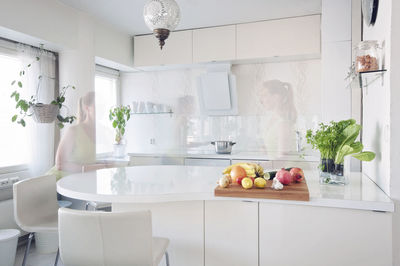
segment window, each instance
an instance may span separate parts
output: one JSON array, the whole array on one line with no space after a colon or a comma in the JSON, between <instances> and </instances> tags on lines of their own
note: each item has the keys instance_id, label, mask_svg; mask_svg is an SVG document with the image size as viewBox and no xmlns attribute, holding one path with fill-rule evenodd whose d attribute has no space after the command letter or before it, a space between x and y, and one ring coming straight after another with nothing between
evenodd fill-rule
<instances>
[{"instance_id":1,"label":"window","mask_svg":"<svg viewBox=\"0 0 400 266\"><path fill-rule=\"evenodd\" d=\"M113 151L112 145L114 142L114 130L111 123L109 119L109 110L113 107L118 106L119 86L119 71L100 66L96 66L95 85L95 89L96 115L96 154L104 154L109 153Z\"/></svg>"},{"instance_id":2,"label":"window","mask_svg":"<svg viewBox=\"0 0 400 266\"><path fill-rule=\"evenodd\" d=\"M28 153L30 152L27 128L23 128L21 125L11 122L11 117L16 114L15 103L10 97L11 94L14 89L11 86L11 81L17 78L17 76L22 67L22 63L15 52L2 47L0 50L0 125L0 168L10 166L27 164L30 158Z\"/></svg>"}]
</instances>

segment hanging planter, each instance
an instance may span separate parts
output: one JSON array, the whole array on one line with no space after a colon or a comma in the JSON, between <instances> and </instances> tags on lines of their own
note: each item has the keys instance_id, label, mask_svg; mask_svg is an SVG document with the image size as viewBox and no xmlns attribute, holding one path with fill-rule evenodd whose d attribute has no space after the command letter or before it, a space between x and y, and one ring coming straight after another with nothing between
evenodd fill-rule
<instances>
[{"instance_id":1,"label":"hanging planter","mask_svg":"<svg viewBox=\"0 0 400 266\"><path fill-rule=\"evenodd\" d=\"M57 117L59 110L58 106L57 106L53 104L47 104L39 103L31 106L31 109L33 113L33 118L35 122L40 123L50 123L54 122Z\"/></svg>"},{"instance_id":2,"label":"hanging planter","mask_svg":"<svg viewBox=\"0 0 400 266\"><path fill-rule=\"evenodd\" d=\"M42 103L38 103L40 89L42 84L43 78L50 78L39 74L37 84L36 94L31 96L29 100L21 98L19 90L23 88L23 84L21 80L28 70L35 63L40 63L41 56L44 52L42 45L38 55L33 62L29 64L19 72L20 80L13 80L10 85L15 87L15 91L9 96L14 99L16 103L16 110L19 112L13 116L11 120L25 127L26 123L25 118L31 116L32 116L34 121L38 123L51 123L57 120L57 124L59 128L63 128L65 123L71 123L77 118L74 116L65 116L60 115L60 109L67 106L64 105L66 91L70 88L75 90L75 86L68 85L63 87L56 99L47 104Z\"/></svg>"}]
</instances>

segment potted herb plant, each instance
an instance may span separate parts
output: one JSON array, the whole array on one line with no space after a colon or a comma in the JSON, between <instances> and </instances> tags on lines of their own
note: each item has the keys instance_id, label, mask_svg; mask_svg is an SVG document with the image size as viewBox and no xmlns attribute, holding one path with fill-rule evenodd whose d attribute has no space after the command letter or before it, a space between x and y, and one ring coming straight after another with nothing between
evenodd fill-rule
<instances>
[{"instance_id":1,"label":"potted herb plant","mask_svg":"<svg viewBox=\"0 0 400 266\"><path fill-rule=\"evenodd\" d=\"M129 105L127 106L122 106L111 108L109 114L109 118L111 122L112 120L112 125L115 130L115 134L114 155L116 157L121 158L126 156L126 141L124 141L125 128L126 124L126 123L130 118L131 109Z\"/></svg>"},{"instance_id":2,"label":"potted herb plant","mask_svg":"<svg viewBox=\"0 0 400 266\"><path fill-rule=\"evenodd\" d=\"M35 58L34 62L30 63L19 72L20 80L15 80L11 82L11 86L14 86L15 88L10 97L14 99L16 103L17 114L12 116L11 120L25 127L26 123L25 118L31 116L32 116L37 123L51 123L57 119L57 123L60 128L64 128L64 123L71 123L77 118L74 116L62 116L59 112L64 106L66 90L71 89L75 89L75 87L71 85L63 86L60 92L56 99L47 104L38 102L38 98L41 87L43 76L39 74L38 79L37 87L35 95L31 95L29 99L22 98L20 90L23 88L23 84L22 79L33 64L39 62L41 53Z\"/></svg>"},{"instance_id":3,"label":"potted herb plant","mask_svg":"<svg viewBox=\"0 0 400 266\"><path fill-rule=\"evenodd\" d=\"M307 141L315 149L319 150L321 155L321 162L320 166L321 172L321 176L320 181L324 183L345 183L343 176L343 169L344 157L351 154L353 157L363 161L370 161L374 159L375 155L373 152L362 152L363 146L360 141L356 141L362 126L359 126L353 118L348 120L344 120L337 122L332 121L328 124L320 123L319 127L314 133L312 130L308 130L306 135Z\"/></svg>"}]
</instances>

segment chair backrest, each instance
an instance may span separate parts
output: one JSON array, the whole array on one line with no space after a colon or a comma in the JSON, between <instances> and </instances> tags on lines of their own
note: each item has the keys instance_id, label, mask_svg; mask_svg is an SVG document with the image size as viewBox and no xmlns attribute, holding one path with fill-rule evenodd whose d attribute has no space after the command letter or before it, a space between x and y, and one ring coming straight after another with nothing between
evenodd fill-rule
<instances>
[{"instance_id":1,"label":"chair backrest","mask_svg":"<svg viewBox=\"0 0 400 266\"><path fill-rule=\"evenodd\" d=\"M153 265L152 250L152 236L151 211L125 212L91 212L61 208L58 210L59 220L59 241L60 255L64 265L139 265L144 266L149 265Z\"/></svg>"},{"instance_id":2,"label":"chair backrest","mask_svg":"<svg viewBox=\"0 0 400 266\"><path fill-rule=\"evenodd\" d=\"M27 179L18 182L13 185L14 207L14 218L19 227L26 231L30 231L27 227L37 224L37 221L45 221L47 218L56 216L58 208L56 189L56 177L51 175L47 176L44 176Z\"/></svg>"}]
</instances>

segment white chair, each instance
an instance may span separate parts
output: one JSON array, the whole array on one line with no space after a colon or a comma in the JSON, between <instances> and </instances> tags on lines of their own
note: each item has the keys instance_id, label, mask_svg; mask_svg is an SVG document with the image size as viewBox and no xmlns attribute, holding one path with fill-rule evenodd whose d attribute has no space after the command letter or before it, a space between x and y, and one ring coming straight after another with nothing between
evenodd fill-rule
<instances>
[{"instance_id":1,"label":"white chair","mask_svg":"<svg viewBox=\"0 0 400 266\"><path fill-rule=\"evenodd\" d=\"M87 201L85 205L85 210L89 210L89 206L91 206L94 211L98 210L111 209L111 205L112 204L103 202ZM94 171L106 168L111 168L114 166L110 164L102 164L98 163L100 164L91 164L83 165L82 168L82 173L88 172L90 171Z\"/></svg>"},{"instance_id":2,"label":"white chair","mask_svg":"<svg viewBox=\"0 0 400 266\"><path fill-rule=\"evenodd\" d=\"M26 261L29 253L31 242L35 232L57 232L58 228L58 218L57 214L58 208L56 189L56 178L53 176L43 176L34 178L22 180L13 185L14 209L14 214L15 220L19 227L26 232L30 232L22 266L26 266ZM55 266L57 263L59 253L57 251Z\"/></svg>"},{"instance_id":3,"label":"white chair","mask_svg":"<svg viewBox=\"0 0 400 266\"><path fill-rule=\"evenodd\" d=\"M151 211L125 212L91 212L60 208L58 212L59 218L59 237L60 257L65 266L104 265L114 266L115 265L130 265L151 266L159 264L164 254L166 255L166 262L169 266L169 261L168 254L166 250L169 243L169 239L152 237Z\"/></svg>"}]
</instances>

